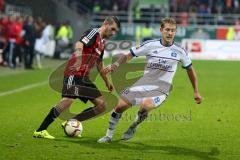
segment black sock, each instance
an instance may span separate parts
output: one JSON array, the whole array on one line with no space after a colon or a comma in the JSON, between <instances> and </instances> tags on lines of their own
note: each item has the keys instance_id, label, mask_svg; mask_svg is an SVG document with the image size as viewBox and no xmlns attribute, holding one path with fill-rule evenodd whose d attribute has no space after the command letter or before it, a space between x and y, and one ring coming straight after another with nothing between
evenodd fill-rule
<instances>
[{"instance_id":1,"label":"black sock","mask_svg":"<svg viewBox=\"0 0 240 160\"><path fill-rule=\"evenodd\" d=\"M122 115L122 113L119 113L114 110L113 109L111 116L112 117L116 119L120 119Z\"/></svg>"},{"instance_id":2,"label":"black sock","mask_svg":"<svg viewBox=\"0 0 240 160\"><path fill-rule=\"evenodd\" d=\"M41 125L40 126L37 130L37 132L44 130L46 130L48 127L55 119L56 118L60 115L61 112L60 109L56 106L52 108L49 113L45 118Z\"/></svg>"},{"instance_id":3,"label":"black sock","mask_svg":"<svg viewBox=\"0 0 240 160\"><path fill-rule=\"evenodd\" d=\"M95 107L90 107L86 109L81 112L81 113L85 112L88 112L94 108Z\"/></svg>"},{"instance_id":4,"label":"black sock","mask_svg":"<svg viewBox=\"0 0 240 160\"><path fill-rule=\"evenodd\" d=\"M91 118L94 117L100 113L96 110L96 107L90 107L86 109L80 113L75 116L74 119L76 119L81 122L83 121Z\"/></svg>"},{"instance_id":5,"label":"black sock","mask_svg":"<svg viewBox=\"0 0 240 160\"><path fill-rule=\"evenodd\" d=\"M136 118L130 127L131 128L135 128L136 127L145 120L148 116L148 112L144 110L140 110L142 111L138 111L137 120Z\"/></svg>"}]
</instances>

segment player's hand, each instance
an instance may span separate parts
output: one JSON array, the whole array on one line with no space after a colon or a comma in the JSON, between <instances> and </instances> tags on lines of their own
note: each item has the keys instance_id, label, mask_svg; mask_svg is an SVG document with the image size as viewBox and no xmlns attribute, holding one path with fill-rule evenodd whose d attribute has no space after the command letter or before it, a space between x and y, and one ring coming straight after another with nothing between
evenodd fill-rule
<instances>
[{"instance_id":1,"label":"player's hand","mask_svg":"<svg viewBox=\"0 0 240 160\"><path fill-rule=\"evenodd\" d=\"M197 104L200 104L202 102L202 98L199 92L195 92L194 94L194 98Z\"/></svg>"},{"instance_id":2,"label":"player's hand","mask_svg":"<svg viewBox=\"0 0 240 160\"><path fill-rule=\"evenodd\" d=\"M112 90L113 92L113 86L109 81L108 83L107 81L106 86L111 94Z\"/></svg>"},{"instance_id":3,"label":"player's hand","mask_svg":"<svg viewBox=\"0 0 240 160\"><path fill-rule=\"evenodd\" d=\"M112 64L110 65L105 68L104 68L102 72L105 74L109 74L108 73L116 71L116 69L119 67L115 64Z\"/></svg>"}]
</instances>

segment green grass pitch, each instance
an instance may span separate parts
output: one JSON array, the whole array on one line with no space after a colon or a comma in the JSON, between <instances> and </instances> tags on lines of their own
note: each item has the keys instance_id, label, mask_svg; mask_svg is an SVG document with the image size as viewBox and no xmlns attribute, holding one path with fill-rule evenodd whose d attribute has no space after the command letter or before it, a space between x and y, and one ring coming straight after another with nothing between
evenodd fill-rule
<instances>
[{"instance_id":1,"label":"green grass pitch","mask_svg":"<svg viewBox=\"0 0 240 160\"><path fill-rule=\"evenodd\" d=\"M33 131L37 128L52 106L57 103L60 98L60 94L52 90L47 83L50 73L63 61L49 60L45 59L45 69L40 70L28 71L21 69L12 70L5 68L0 68L0 160L49 160L53 159L60 160L64 159L95 160L101 159L124 160L130 159L139 160L145 159L150 160L228 160L236 160L240 159L240 129L239 124L240 102L239 98L240 92L239 86L240 82L239 70L240 66L240 62L214 61L193 61L198 77L200 90L203 97L203 103L200 105L195 104L193 97L193 93L190 82L184 69L179 68L174 79L174 88L167 100L162 106L152 112L152 116L147 121L140 125L133 139L124 142L120 141L121 135L128 127L137 111L137 107L132 108L126 112L118 126L112 143L108 144L100 144L96 143L97 139L104 135L108 125L109 113L98 118L83 123L84 130L82 138L70 138L65 136L63 131L60 125L62 121L58 119L47 129L51 134L56 137L56 140L37 139L32 138ZM74 112L78 112L88 107L77 100L71 110ZM101 80L97 84L102 85Z\"/></svg>"}]
</instances>

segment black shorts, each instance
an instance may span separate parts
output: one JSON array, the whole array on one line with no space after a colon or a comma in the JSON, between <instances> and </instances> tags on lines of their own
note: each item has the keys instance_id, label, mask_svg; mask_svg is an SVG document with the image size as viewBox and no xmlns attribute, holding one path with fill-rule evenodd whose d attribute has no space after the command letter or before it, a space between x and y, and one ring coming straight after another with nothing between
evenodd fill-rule
<instances>
[{"instance_id":1,"label":"black shorts","mask_svg":"<svg viewBox=\"0 0 240 160\"><path fill-rule=\"evenodd\" d=\"M89 100L92 100L102 96L102 95L94 83L90 81L87 77L70 76L68 77L64 77L63 83L62 96L63 97L74 98L74 99L78 98L79 99L85 103Z\"/></svg>"}]
</instances>

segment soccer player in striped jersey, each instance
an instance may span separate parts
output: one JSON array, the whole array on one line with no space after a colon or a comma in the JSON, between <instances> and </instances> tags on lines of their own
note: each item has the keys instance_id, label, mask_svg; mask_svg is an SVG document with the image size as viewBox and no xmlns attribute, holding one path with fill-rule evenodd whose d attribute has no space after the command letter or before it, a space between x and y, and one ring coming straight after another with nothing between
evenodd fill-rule
<instances>
[{"instance_id":1,"label":"soccer player in striped jersey","mask_svg":"<svg viewBox=\"0 0 240 160\"><path fill-rule=\"evenodd\" d=\"M176 71L179 61L182 65L182 67L186 69L189 78L193 87L194 93L194 98L197 104L201 104L201 96L199 92L196 74L192 65L192 63L186 51L174 42L174 38L176 33L177 27L175 20L171 18L164 18L161 24L160 31L162 35L161 39L147 41L140 45L141 46L131 48L129 53L125 55L120 56L118 60L104 70L106 73L115 71L121 64L125 63L134 57L145 56L147 63L145 67L144 74L140 79L131 86L127 88L121 93L119 102L113 111L110 118L109 123L109 127L107 130L106 135L98 140L99 143L111 142L115 128L120 119L123 112L132 106L137 105L141 106L134 121L123 135L122 139L125 140L132 138L135 132L138 125L144 121L147 117L150 111L156 108L163 103L169 94L172 87L172 81Z\"/></svg>"},{"instance_id":2,"label":"soccer player in striped jersey","mask_svg":"<svg viewBox=\"0 0 240 160\"><path fill-rule=\"evenodd\" d=\"M70 107L74 100L74 99L78 98L85 103L89 100L95 105L89 108L72 118L82 121L89 119L105 111L105 104L104 99L101 93L93 82L89 78L89 74L92 68L96 65L99 72L107 87L110 92L113 88L106 75L102 72L103 68L103 64L102 60L104 52L105 41L115 34L120 28L120 22L118 18L114 16L106 18L100 28L91 29L85 32L80 39L75 45L75 51L72 56L68 61L64 73L64 79L62 91L62 98L57 105L53 107L43 121L38 129L34 132L33 136L37 138L42 138L55 139L47 131L48 126L66 109Z\"/></svg>"}]
</instances>

